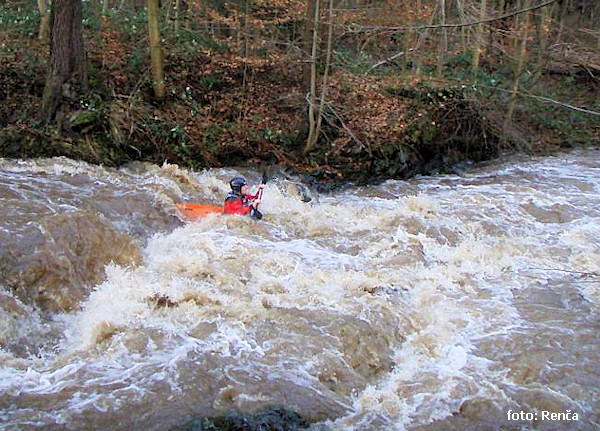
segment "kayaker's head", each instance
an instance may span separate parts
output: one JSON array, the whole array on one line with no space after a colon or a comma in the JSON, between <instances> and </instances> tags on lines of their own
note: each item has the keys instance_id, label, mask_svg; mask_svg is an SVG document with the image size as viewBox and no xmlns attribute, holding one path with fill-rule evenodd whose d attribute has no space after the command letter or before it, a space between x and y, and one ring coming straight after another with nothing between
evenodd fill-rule
<instances>
[{"instance_id":1,"label":"kayaker's head","mask_svg":"<svg viewBox=\"0 0 600 431\"><path fill-rule=\"evenodd\" d=\"M247 192L248 187L245 178L238 176L239 177L234 177L230 182L230 183L231 188L234 192L239 193L243 195L248 193Z\"/></svg>"}]
</instances>

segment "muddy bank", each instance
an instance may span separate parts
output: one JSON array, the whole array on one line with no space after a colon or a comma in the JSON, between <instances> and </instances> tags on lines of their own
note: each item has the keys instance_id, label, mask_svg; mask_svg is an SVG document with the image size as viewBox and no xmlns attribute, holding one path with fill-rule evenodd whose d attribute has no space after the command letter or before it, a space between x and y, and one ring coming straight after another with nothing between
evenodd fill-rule
<instances>
[{"instance_id":1,"label":"muddy bank","mask_svg":"<svg viewBox=\"0 0 600 431\"><path fill-rule=\"evenodd\" d=\"M219 143L208 149L204 143L187 142L185 152L181 152L182 142L170 136L155 135L153 144L140 146L137 142L124 143L80 134L73 130L59 139L55 137L43 142L43 134L26 129L16 130L9 128L0 134L0 156L12 158L32 158L61 156L107 166L121 166L136 160L159 164L167 160L180 166L198 169L209 167L232 166L246 166L260 169L275 164L285 168L291 173L299 175L309 184L319 189L326 189L350 182L360 185L379 182L386 179L407 179L415 176L458 172L471 163L495 158L503 151L510 151L524 146L522 142L505 141L500 130L500 119L483 109L476 101L465 98L463 94L454 90L432 90L428 88L388 88L386 97L398 100L397 105L391 106L396 110L387 113L390 128L377 131L385 136L368 138L369 134L346 135L341 131L342 123L325 125L324 132L328 139L322 140L308 156L302 156L301 152L305 139L304 132L286 130L275 137L266 135L257 140L251 135L237 142ZM302 119L297 117L293 126L301 127ZM400 112L401 108L407 106L408 112Z\"/></svg>"},{"instance_id":2,"label":"muddy bank","mask_svg":"<svg viewBox=\"0 0 600 431\"><path fill-rule=\"evenodd\" d=\"M64 100L61 112L55 124L46 126L35 120L41 89L29 86L21 95L19 112L0 110L6 117L0 134L0 156L8 158L36 158L62 156L104 166L119 167L136 160L160 165L166 162L199 171L203 168L264 164L277 164L305 176L308 183L327 188L332 183L350 183L365 184L390 178L405 179L417 175L451 172L464 163L492 159L501 152L523 149L533 137L530 130L524 131L512 126L510 135L501 129L502 112L478 100L470 90L454 84L437 84L422 80L410 83L401 77L354 76L339 70L331 76L328 94L331 103L325 108L321 137L313 151L306 155L301 154L307 138L307 112L299 75L294 64L275 60L247 66L255 81L241 93L244 74L240 68L233 67L226 55L213 54L200 59L208 70L199 78L186 72L197 67L192 60L175 65L180 73L164 103L156 104L142 91L134 101L115 99L107 89L116 84L107 77L82 106L81 100ZM28 82L19 62L8 62L11 87L20 88ZM119 84L118 94L128 94L136 90L135 82L126 81ZM45 75L40 67L39 76ZM220 70L211 74L209 69Z\"/></svg>"}]
</instances>

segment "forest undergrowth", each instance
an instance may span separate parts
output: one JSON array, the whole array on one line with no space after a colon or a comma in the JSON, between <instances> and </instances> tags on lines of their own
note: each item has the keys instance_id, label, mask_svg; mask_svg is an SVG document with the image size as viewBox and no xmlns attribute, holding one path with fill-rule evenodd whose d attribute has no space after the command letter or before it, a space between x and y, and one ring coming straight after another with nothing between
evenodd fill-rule
<instances>
[{"instance_id":1,"label":"forest undergrowth","mask_svg":"<svg viewBox=\"0 0 600 431\"><path fill-rule=\"evenodd\" d=\"M0 12L5 30L1 31L0 154L4 157L42 157L63 156L115 167L137 159L160 164L166 162L197 169L220 166L277 164L303 174L313 182L325 186L351 181L360 184L388 178L408 178L417 174L456 172L462 163L488 160L507 152L521 151L531 154L545 154L568 148L600 144L600 117L555 102L562 100L591 111L600 111L600 73L575 64L556 61L541 75L525 69L520 78L521 84L515 112L509 122L505 121L511 83L510 65L490 49L482 56L476 80L470 74L472 57L457 50L447 53L443 75L436 74L434 57L423 56L417 67L409 61L388 61L377 68L378 44L364 44L360 49L340 36L336 41L323 111L323 128L316 146L308 155L301 152L307 137L307 98L302 85L302 57L289 46L282 47L260 40L246 40L245 55L240 55L239 42L229 34L184 30L164 32L166 97L159 102L153 97L148 48L144 43L145 13L102 16L90 9L84 11L84 35L89 88L84 95L70 94L68 84L63 89L63 102L52 125L44 123L38 114L48 67L48 44L37 39L39 19L33 6L2 6ZM435 51L435 40L426 40L421 49Z\"/></svg>"}]
</instances>

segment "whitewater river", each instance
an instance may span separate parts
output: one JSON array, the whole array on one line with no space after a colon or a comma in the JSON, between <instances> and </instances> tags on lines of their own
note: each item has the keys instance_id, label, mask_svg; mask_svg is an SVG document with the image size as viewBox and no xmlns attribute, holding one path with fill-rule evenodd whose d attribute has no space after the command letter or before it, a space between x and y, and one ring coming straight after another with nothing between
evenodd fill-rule
<instances>
[{"instance_id":1,"label":"whitewater river","mask_svg":"<svg viewBox=\"0 0 600 431\"><path fill-rule=\"evenodd\" d=\"M246 217L211 215L198 222L183 223L174 204L183 200L220 204L232 176L240 172L255 182L261 173L223 169L195 173L170 164L160 167L136 163L118 171L65 159L0 162L0 430L166 430L183 425L195 415L214 416L234 411L250 414L270 405L296 412L316 430L480 430L495 429L600 430L600 152L592 150L549 158L504 160L472 168L460 176L431 177L353 188L327 195L309 191L277 170L265 189L260 223Z\"/></svg>"}]
</instances>

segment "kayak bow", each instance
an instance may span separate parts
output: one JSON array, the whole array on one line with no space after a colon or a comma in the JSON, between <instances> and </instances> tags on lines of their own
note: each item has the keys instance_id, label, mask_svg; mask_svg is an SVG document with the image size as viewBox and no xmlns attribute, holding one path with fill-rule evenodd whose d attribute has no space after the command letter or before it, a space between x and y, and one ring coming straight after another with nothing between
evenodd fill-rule
<instances>
[{"instance_id":1,"label":"kayak bow","mask_svg":"<svg viewBox=\"0 0 600 431\"><path fill-rule=\"evenodd\" d=\"M204 204L192 203L177 203L176 205L186 218L190 220L196 220L204 217L212 213L223 213L223 206L219 205Z\"/></svg>"}]
</instances>

